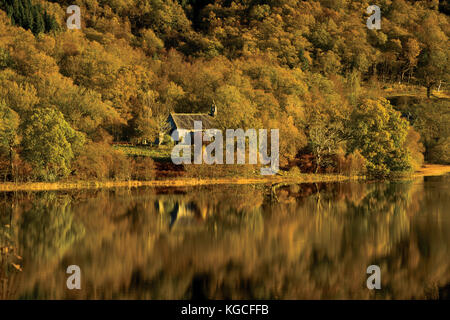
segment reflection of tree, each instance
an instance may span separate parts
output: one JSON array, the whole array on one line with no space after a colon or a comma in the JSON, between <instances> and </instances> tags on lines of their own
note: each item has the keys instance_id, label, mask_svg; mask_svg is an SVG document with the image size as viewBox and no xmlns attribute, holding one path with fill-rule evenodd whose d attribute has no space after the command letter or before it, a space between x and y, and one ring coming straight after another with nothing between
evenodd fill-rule
<instances>
[{"instance_id":1,"label":"reflection of tree","mask_svg":"<svg viewBox=\"0 0 450 320\"><path fill-rule=\"evenodd\" d=\"M203 295L209 298L273 298L277 299L364 298L375 297L365 286L367 265L378 264L382 270L382 290L376 297L393 298L420 298L433 296L432 286L441 287L450 281L449 270L449 221L444 219L443 209L450 205L449 190L415 182L361 183L354 182L334 184L309 184L281 187L277 190L278 202L263 198L269 193L262 187L229 187L185 188L160 194L149 189L104 191L85 197L82 201L69 205L63 202L54 202L54 213L47 204L49 215L59 214L66 222L66 227L55 218L42 218L39 209L22 220L22 237L30 229L29 224L42 225L41 230L58 229L62 232L49 232L62 242L68 237L73 222L71 217L64 218L67 212L73 212L86 226L86 235L73 249L65 251L64 261L77 261L82 267L87 290L82 292L83 298L126 298L171 299L190 298L194 295ZM63 272L57 281L39 281L39 292L52 292L53 297L66 298L67 292L54 284L65 281ZM172 219L171 213L178 207L174 228L168 229ZM37 251L44 251L39 246L40 237L32 236ZM59 249L46 245L47 251L54 252Z\"/></svg>"},{"instance_id":2,"label":"reflection of tree","mask_svg":"<svg viewBox=\"0 0 450 320\"><path fill-rule=\"evenodd\" d=\"M13 208L10 206L5 206L4 204L0 204L0 300L13 298L17 290L15 283L16 274L22 270L21 263L21 257L17 251L16 231L14 227L14 223L12 219L12 214Z\"/></svg>"},{"instance_id":3,"label":"reflection of tree","mask_svg":"<svg viewBox=\"0 0 450 320\"><path fill-rule=\"evenodd\" d=\"M72 211L68 203L68 199L56 199L52 201L35 201L32 208L23 213L20 228L20 232L19 236L21 245L23 247L24 255L29 258L35 263L44 262L55 257L61 257L74 241L82 237L84 233L84 228L79 224L74 221Z\"/></svg>"},{"instance_id":4,"label":"reflection of tree","mask_svg":"<svg viewBox=\"0 0 450 320\"><path fill-rule=\"evenodd\" d=\"M369 192L362 201L355 205L351 202L347 202L347 208L346 218L351 220L347 223L342 223L345 227L344 234L352 236L346 240L345 247L352 250L372 250L376 252L380 250L389 250L392 245L402 240L403 237L408 237L409 233L408 200L411 189L412 183L408 182L404 183L380 183L369 187Z\"/></svg>"}]
</instances>

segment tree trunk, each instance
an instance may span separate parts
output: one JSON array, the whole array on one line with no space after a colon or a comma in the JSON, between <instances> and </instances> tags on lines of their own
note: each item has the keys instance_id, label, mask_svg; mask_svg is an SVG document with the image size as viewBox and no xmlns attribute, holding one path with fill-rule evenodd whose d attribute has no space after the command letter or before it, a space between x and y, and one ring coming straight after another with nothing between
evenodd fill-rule
<instances>
[{"instance_id":1,"label":"tree trunk","mask_svg":"<svg viewBox=\"0 0 450 320\"><path fill-rule=\"evenodd\" d=\"M427 87L427 97L430 98L431 96L431 87L433 86L430 85L428 86Z\"/></svg>"},{"instance_id":2,"label":"tree trunk","mask_svg":"<svg viewBox=\"0 0 450 320\"><path fill-rule=\"evenodd\" d=\"M13 168L13 149L11 145L9 148L9 154L10 170L10 178L12 182L14 177Z\"/></svg>"},{"instance_id":3,"label":"tree trunk","mask_svg":"<svg viewBox=\"0 0 450 320\"><path fill-rule=\"evenodd\" d=\"M320 155L319 157L318 155L317 158L316 165L315 174L317 174L320 167L321 159Z\"/></svg>"}]
</instances>

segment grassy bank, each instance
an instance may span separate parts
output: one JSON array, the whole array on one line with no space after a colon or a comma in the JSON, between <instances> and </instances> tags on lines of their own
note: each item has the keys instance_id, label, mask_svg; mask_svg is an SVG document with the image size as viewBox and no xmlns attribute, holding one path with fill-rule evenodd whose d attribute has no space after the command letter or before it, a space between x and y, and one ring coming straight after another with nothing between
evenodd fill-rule
<instances>
[{"instance_id":1,"label":"grassy bank","mask_svg":"<svg viewBox=\"0 0 450 320\"><path fill-rule=\"evenodd\" d=\"M339 175L303 174L295 177L289 176L264 176L252 178L232 178L228 177L222 178L174 178L162 180L138 181L89 181L67 182L56 182L52 183L40 182L18 183L0 183L0 191L38 191L57 190L80 189L93 189L104 188L127 187L131 188L144 186L163 187L177 187L207 185L234 184L236 185L243 184L253 184L276 183L286 182L297 183L320 182L333 182L349 180L350 177Z\"/></svg>"},{"instance_id":2,"label":"grassy bank","mask_svg":"<svg viewBox=\"0 0 450 320\"><path fill-rule=\"evenodd\" d=\"M115 144L114 149L122 152L128 156L138 156L149 157L157 161L171 161L171 156L172 146L162 145L158 147L152 146L143 146L127 145Z\"/></svg>"},{"instance_id":3,"label":"grassy bank","mask_svg":"<svg viewBox=\"0 0 450 320\"><path fill-rule=\"evenodd\" d=\"M172 178L161 180L139 181L132 180L128 181L88 181L66 182L53 182L55 183L41 182L13 183L12 182L0 183L0 192L17 191L47 191L58 190L81 189L93 189L108 188L125 187L129 188L146 186L159 187L178 187L208 185L235 184L233 185L246 184L287 183L335 182L360 179L365 179L362 177L352 177L334 174L302 174L290 175L289 173L281 171L279 175L272 176L240 177L197 178L184 177ZM450 165L433 165L429 164L424 166L409 177L434 176L450 173Z\"/></svg>"}]
</instances>

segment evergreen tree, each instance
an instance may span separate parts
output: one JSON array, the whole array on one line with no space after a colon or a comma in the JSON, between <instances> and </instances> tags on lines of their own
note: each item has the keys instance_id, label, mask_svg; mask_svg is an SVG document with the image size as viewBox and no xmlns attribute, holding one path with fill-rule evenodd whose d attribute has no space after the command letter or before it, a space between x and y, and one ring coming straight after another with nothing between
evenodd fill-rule
<instances>
[{"instance_id":1,"label":"evergreen tree","mask_svg":"<svg viewBox=\"0 0 450 320\"><path fill-rule=\"evenodd\" d=\"M40 7L38 6L36 6L32 8L33 20L32 30L33 34L37 34L41 33L45 31L45 23L43 17L43 16L40 11L41 11Z\"/></svg>"},{"instance_id":2,"label":"evergreen tree","mask_svg":"<svg viewBox=\"0 0 450 320\"><path fill-rule=\"evenodd\" d=\"M48 32L59 29L59 27L54 17L50 15L38 5L33 5L31 0L0 0L0 9L5 10L13 25L21 26L25 29L32 31L34 35L44 32Z\"/></svg>"},{"instance_id":3,"label":"evergreen tree","mask_svg":"<svg viewBox=\"0 0 450 320\"><path fill-rule=\"evenodd\" d=\"M45 11L44 10L43 17L45 32L47 33L51 31L54 31L59 29L59 26L54 17L50 15Z\"/></svg>"}]
</instances>

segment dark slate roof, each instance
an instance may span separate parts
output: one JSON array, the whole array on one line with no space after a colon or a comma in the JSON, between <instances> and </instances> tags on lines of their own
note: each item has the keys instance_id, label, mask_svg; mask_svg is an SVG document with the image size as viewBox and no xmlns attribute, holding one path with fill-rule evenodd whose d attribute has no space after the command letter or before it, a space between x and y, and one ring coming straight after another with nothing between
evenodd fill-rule
<instances>
[{"instance_id":1,"label":"dark slate roof","mask_svg":"<svg viewBox=\"0 0 450 320\"><path fill-rule=\"evenodd\" d=\"M202 121L202 129L217 129L218 125L216 119L208 114L204 114L198 113L199 114L183 113L171 113L170 115L174 122L177 129L181 129L194 130L194 121Z\"/></svg>"}]
</instances>

